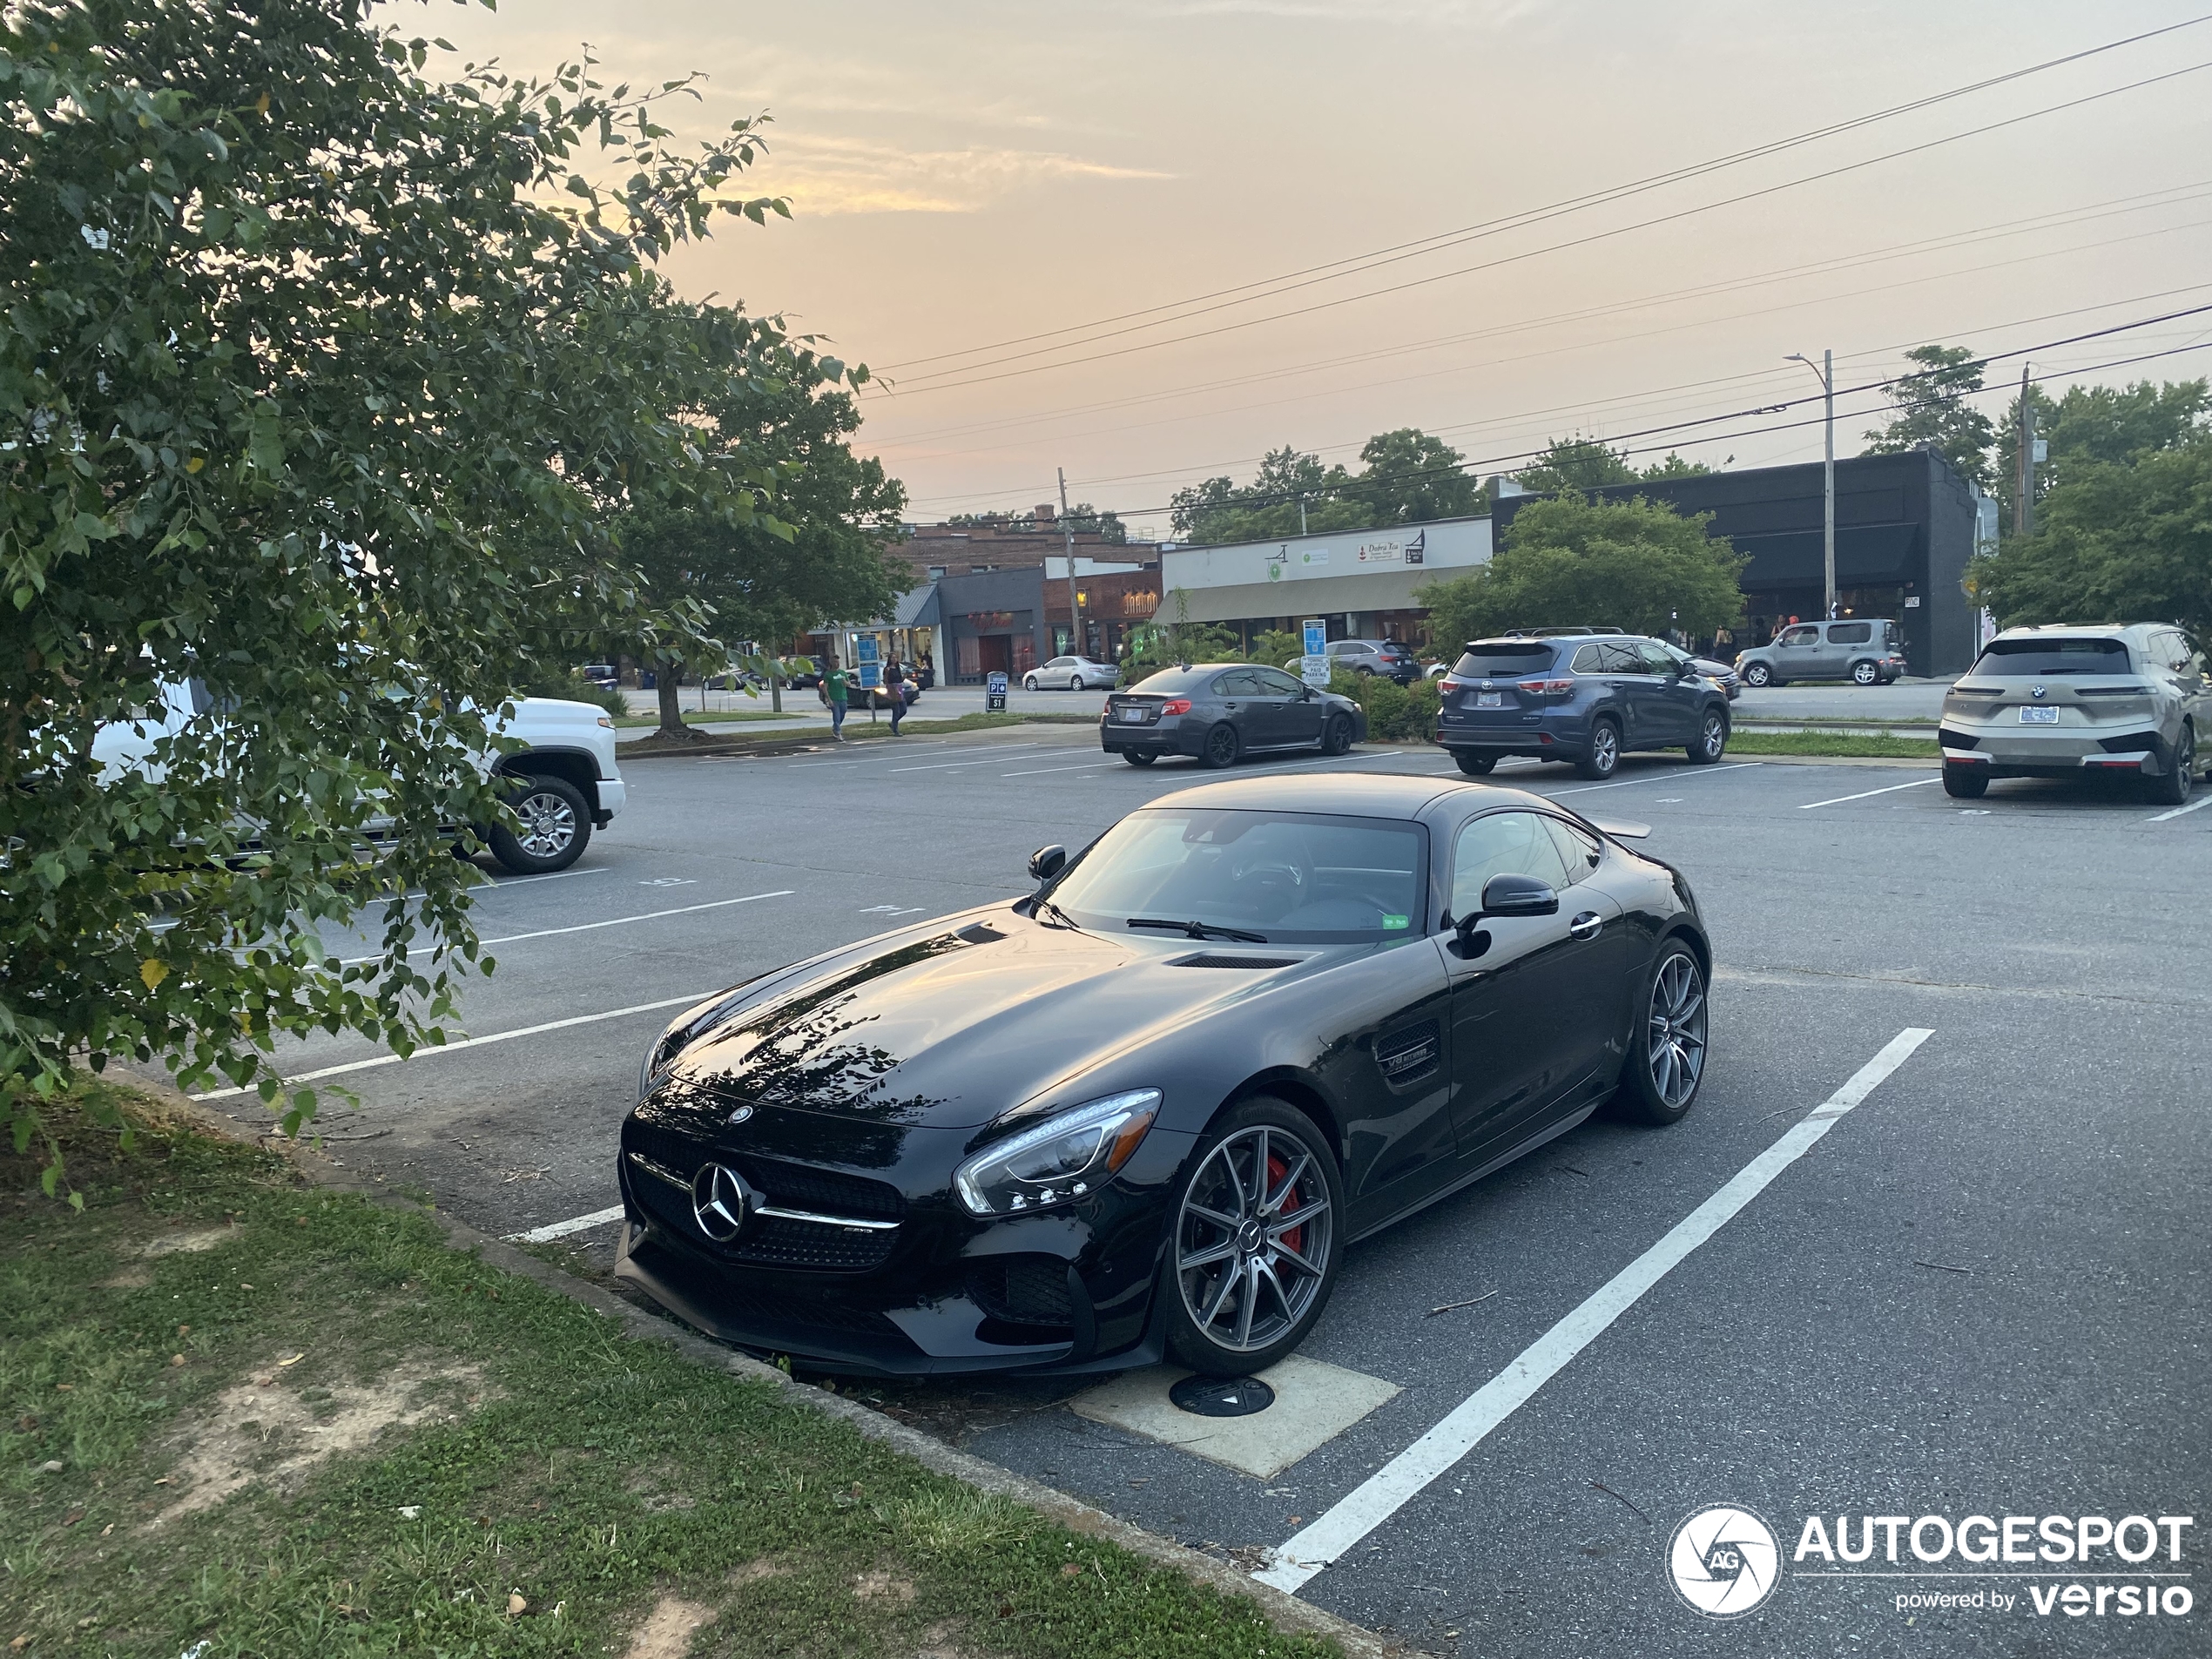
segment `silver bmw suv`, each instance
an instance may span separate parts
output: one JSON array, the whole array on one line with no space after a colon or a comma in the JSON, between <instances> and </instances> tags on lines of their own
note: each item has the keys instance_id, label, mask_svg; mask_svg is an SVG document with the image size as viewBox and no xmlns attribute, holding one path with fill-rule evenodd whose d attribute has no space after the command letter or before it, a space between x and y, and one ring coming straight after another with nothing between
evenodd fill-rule
<instances>
[{"instance_id":1,"label":"silver bmw suv","mask_svg":"<svg viewBox=\"0 0 2212 1659\"><path fill-rule=\"evenodd\" d=\"M2155 799L2175 806L2186 801L2194 786L2201 731L2212 718L2212 678L2202 647L2179 628L2160 623L2123 625L2051 625L2009 630L1997 636L1946 694L1939 736L1946 792L1955 798L1979 799L1993 778L2116 772L2143 778Z\"/></svg>"}]
</instances>

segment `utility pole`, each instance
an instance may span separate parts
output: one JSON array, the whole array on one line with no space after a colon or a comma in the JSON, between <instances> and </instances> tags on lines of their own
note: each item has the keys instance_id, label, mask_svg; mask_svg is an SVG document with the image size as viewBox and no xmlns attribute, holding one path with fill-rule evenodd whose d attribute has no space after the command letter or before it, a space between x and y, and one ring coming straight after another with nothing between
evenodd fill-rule
<instances>
[{"instance_id":1,"label":"utility pole","mask_svg":"<svg viewBox=\"0 0 2212 1659\"><path fill-rule=\"evenodd\" d=\"M1300 514L1300 535L1304 537L1307 533L1307 521L1305 498L1301 495L1298 498L1298 504Z\"/></svg>"},{"instance_id":2,"label":"utility pole","mask_svg":"<svg viewBox=\"0 0 2212 1659\"><path fill-rule=\"evenodd\" d=\"M1835 523L1834 433L1832 349L1824 350L1822 367L1816 370L1824 386L1824 563L1825 616L1834 618L1838 610ZM1811 368L1811 360L1800 354L1791 354L1784 361L1798 361Z\"/></svg>"},{"instance_id":3,"label":"utility pole","mask_svg":"<svg viewBox=\"0 0 2212 1659\"><path fill-rule=\"evenodd\" d=\"M2031 396L2030 365L2024 361L2018 408L2017 439L2015 535L2025 536L2033 533L2033 516L2035 421Z\"/></svg>"},{"instance_id":4,"label":"utility pole","mask_svg":"<svg viewBox=\"0 0 2212 1659\"><path fill-rule=\"evenodd\" d=\"M1063 531L1063 545L1066 554L1068 595L1071 620L1071 651L1079 657L1086 655L1076 585L1075 560L1072 523L1069 516L1068 497L1064 470L1057 468L1061 515Z\"/></svg>"}]
</instances>

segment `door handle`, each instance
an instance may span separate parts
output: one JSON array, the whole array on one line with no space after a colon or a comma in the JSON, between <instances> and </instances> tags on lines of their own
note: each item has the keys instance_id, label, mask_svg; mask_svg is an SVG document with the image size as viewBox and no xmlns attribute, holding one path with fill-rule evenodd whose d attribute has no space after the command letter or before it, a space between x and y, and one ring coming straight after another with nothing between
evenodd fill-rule
<instances>
[{"instance_id":1,"label":"door handle","mask_svg":"<svg viewBox=\"0 0 2212 1659\"><path fill-rule=\"evenodd\" d=\"M1579 941L1586 941L1596 938L1603 927L1603 918L1595 912L1584 912L1574 917L1568 930L1570 938Z\"/></svg>"}]
</instances>

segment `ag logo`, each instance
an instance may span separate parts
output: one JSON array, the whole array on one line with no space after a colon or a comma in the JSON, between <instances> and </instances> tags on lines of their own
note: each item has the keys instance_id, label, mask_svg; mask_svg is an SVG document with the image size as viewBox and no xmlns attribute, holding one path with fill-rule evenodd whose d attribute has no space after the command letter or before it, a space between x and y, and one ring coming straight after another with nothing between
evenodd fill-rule
<instances>
[{"instance_id":1,"label":"ag logo","mask_svg":"<svg viewBox=\"0 0 2212 1659\"><path fill-rule=\"evenodd\" d=\"M1754 1610L1770 1596L1778 1576L1779 1547L1772 1532L1757 1514L1735 1506L1716 1505L1692 1514L1676 1531L1669 1548L1668 1568L1671 1583L1682 1600L1698 1614L1717 1619L1732 1619Z\"/></svg>"}]
</instances>

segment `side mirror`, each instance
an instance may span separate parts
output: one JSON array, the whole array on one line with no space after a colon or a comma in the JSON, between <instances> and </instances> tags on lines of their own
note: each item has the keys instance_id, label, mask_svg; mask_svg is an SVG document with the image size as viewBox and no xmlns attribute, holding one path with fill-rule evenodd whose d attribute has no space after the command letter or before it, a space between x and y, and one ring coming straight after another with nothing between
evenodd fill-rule
<instances>
[{"instance_id":1,"label":"side mirror","mask_svg":"<svg viewBox=\"0 0 2212 1659\"><path fill-rule=\"evenodd\" d=\"M1541 916L1556 914L1560 907L1555 891L1541 879L1523 874L1506 873L1492 877L1483 888L1480 908L1459 920L1454 926L1460 954L1470 958L1484 955L1491 943L1489 935L1478 931L1481 923L1493 919Z\"/></svg>"},{"instance_id":2,"label":"side mirror","mask_svg":"<svg viewBox=\"0 0 2212 1659\"><path fill-rule=\"evenodd\" d=\"M1039 849L1029 857L1028 867L1030 876L1041 883L1049 881L1057 875L1066 865L1068 854L1063 845L1051 844ZM1555 899L1553 908L1556 908Z\"/></svg>"}]
</instances>

